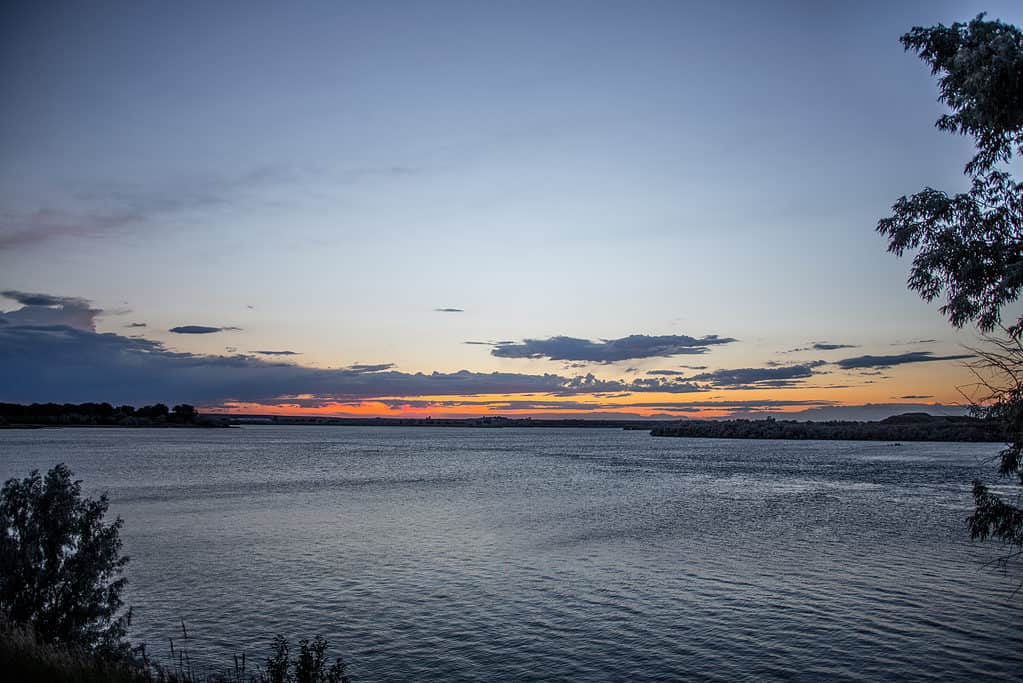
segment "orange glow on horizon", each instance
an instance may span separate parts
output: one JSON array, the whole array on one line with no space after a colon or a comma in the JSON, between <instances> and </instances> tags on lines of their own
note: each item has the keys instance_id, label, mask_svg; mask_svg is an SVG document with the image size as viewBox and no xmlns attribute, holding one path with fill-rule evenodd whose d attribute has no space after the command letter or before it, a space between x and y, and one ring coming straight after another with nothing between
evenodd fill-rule
<instances>
[{"instance_id":1,"label":"orange glow on horizon","mask_svg":"<svg viewBox=\"0 0 1023 683\"><path fill-rule=\"evenodd\" d=\"M835 407L882 403L887 404L956 403L953 397L929 397L925 400L910 400L894 396L890 386L870 385L866 387L805 387L769 390L741 390L696 392L688 394L646 393L606 396L590 394L568 396L547 394L393 397L341 400L321 398L306 394L282 398L267 402L228 402L202 408L206 413L325 417L466 418L489 416L525 417L591 417L598 419L612 415L672 418L723 418L749 407L781 414L794 413L817 407Z\"/></svg>"}]
</instances>

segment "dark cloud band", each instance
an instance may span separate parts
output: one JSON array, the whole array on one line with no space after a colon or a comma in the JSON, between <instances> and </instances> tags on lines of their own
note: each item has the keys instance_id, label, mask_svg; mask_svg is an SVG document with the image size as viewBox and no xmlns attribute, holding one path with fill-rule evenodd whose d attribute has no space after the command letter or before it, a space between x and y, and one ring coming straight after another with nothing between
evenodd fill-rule
<instances>
[{"instance_id":1,"label":"dark cloud band","mask_svg":"<svg viewBox=\"0 0 1023 683\"><path fill-rule=\"evenodd\" d=\"M867 355L843 359L836 362L839 367L843 369L882 368L913 363L968 359L974 357L968 354L962 355L936 356L929 352L920 352L879 356Z\"/></svg>"},{"instance_id":2,"label":"dark cloud band","mask_svg":"<svg viewBox=\"0 0 1023 683\"><path fill-rule=\"evenodd\" d=\"M692 376L687 379L693 382L706 382L715 388L770 387L776 388L790 386L814 375L812 368L820 363L809 363L780 367L724 369Z\"/></svg>"},{"instance_id":3,"label":"dark cloud band","mask_svg":"<svg viewBox=\"0 0 1023 683\"><path fill-rule=\"evenodd\" d=\"M226 326L228 327L219 327L196 325L187 325L169 328L169 332L179 334L210 334L225 331L240 331L241 327Z\"/></svg>"},{"instance_id":4,"label":"dark cloud band","mask_svg":"<svg viewBox=\"0 0 1023 683\"><path fill-rule=\"evenodd\" d=\"M595 341L565 336L558 336L545 339L526 339L520 342L496 342L491 352L493 356L507 358L521 358L595 362L606 363L635 359L703 354L712 346L736 342L733 338L712 335L696 338L685 335L631 335L624 338Z\"/></svg>"},{"instance_id":5,"label":"dark cloud band","mask_svg":"<svg viewBox=\"0 0 1023 683\"><path fill-rule=\"evenodd\" d=\"M407 373L394 370L391 364L357 364L341 369L319 369L245 355L214 356L169 351L160 342L108 333L100 334L63 325L27 325L0 324L0 376L4 377L2 400L26 402L106 400L131 403L165 401L216 404L233 401L273 403L290 396L309 395L331 400L358 400L397 397L541 394L568 396L584 394L659 393L681 394L704 391L699 386L674 378L644 378L632 380L601 379L591 375L571 377L556 374L486 373L463 370L455 372Z\"/></svg>"}]
</instances>

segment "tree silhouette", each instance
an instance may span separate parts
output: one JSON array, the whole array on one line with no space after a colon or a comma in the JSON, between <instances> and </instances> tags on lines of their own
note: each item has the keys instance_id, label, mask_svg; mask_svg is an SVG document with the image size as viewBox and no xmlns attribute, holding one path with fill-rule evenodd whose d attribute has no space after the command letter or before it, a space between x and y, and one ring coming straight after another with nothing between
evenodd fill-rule
<instances>
[{"instance_id":1,"label":"tree silhouette","mask_svg":"<svg viewBox=\"0 0 1023 683\"><path fill-rule=\"evenodd\" d=\"M121 556L120 517L109 524L103 522L109 503L105 494L98 499L82 498L80 484L63 463L41 476L36 470L23 480L9 479L0 492L0 607L14 622L29 625L43 641L83 647L107 653L123 650L127 618L119 613L122 606L121 593L126 582L120 575L129 558Z\"/></svg>"},{"instance_id":2,"label":"tree silhouette","mask_svg":"<svg viewBox=\"0 0 1023 683\"><path fill-rule=\"evenodd\" d=\"M985 21L982 13L970 22L924 28L917 26L900 38L905 48L916 52L939 78L940 99L952 110L936 122L938 129L974 137L977 152L963 170L972 180L968 192L951 195L930 187L895 202L892 215L878 222L877 231L888 238L888 250L899 256L916 249L908 285L928 301L947 295L941 311L956 328L973 321L983 333L1001 328L1005 336L988 337L989 348L976 351L980 360L973 366L985 391L973 413L1000 423L1009 445L1001 454L1000 474L1023 486L1021 459L1023 443L1023 316L1006 328L1001 327L1002 307L1018 299L1023 288L1023 185L997 165L1007 163L1017 154L1023 154L1023 31L998 21ZM967 519L973 538L993 538L1023 548L1023 510L992 493L983 483L974 481L975 513Z\"/></svg>"}]
</instances>

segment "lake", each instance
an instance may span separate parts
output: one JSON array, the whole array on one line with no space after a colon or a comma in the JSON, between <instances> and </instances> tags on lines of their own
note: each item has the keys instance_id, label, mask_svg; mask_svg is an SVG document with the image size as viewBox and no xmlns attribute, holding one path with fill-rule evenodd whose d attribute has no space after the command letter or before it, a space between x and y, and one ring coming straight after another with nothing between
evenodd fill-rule
<instances>
[{"instance_id":1,"label":"lake","mask_svg":"<svg viewBox=\"0 0 1023 683\"><path fill-rule=\"evenodd\" d=\"M987 564L1002 552L998 545L970 543L964 522L971 509L970 480L995 478L994 444L756 441L655 438L645 432L598 429L494 429L252 426L233 430L71 429L0 431L0 476L5 479L66 461L89 494L109 491L112 512L123 517L134 638L147 642L151 653L165 656L185 620L192 660L225 667L242 650L251 662L264 657L276 631L294 638L322 634L348 663L354 680L743 680L1010 679L1023 665L1023 610L1017 589L1023 576L1019 565L1005 573Z\"/></svg>"}]
</instances>

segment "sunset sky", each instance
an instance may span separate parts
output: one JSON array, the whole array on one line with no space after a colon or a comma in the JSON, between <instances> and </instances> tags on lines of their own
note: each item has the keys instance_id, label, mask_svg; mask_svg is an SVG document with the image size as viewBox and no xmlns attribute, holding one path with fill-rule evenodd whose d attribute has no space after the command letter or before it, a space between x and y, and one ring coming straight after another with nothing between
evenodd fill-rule
<instances>
[{"instance_id":1,"label":"sunset sky","mask_svg":"<svg viewBox=\"0 0 1023 683\"><path fill-rule=\"evenodd\" d=\"M874 226L898 197L929 187L963 190L971 143L932 126L943 112L929 68L897 41L912 26L968 20L979 13L1023 25L1020 2L594 2L5 3L0 21L0 401L190 402L209 410L354 415L565 415L879 417L908 410L954 411L972 377L962 363L977 331L952 329L937 308L906 289L909 261L889 255Z\"/></svg>"}]
</instances>

